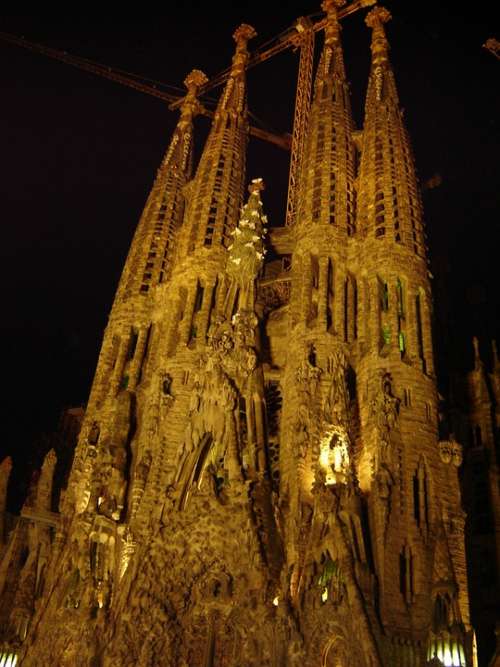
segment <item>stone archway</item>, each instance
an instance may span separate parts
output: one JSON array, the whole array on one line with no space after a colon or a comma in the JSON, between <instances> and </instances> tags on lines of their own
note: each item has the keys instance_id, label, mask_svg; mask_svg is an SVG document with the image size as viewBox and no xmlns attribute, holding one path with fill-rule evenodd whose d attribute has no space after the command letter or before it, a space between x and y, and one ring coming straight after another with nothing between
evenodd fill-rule
<instances>
[{"instance_id":1,"label":"stone archway","mask_svg":"<svg viewBox=\"0 0 500 667\"><path fill-rule=\"evenodd\" d=\"M345 641L342 637L337 636L329 641L323 653L321 667L347 667L351 664L348 660L348 655L349 655Z\"/></svg>"}]
</instances>

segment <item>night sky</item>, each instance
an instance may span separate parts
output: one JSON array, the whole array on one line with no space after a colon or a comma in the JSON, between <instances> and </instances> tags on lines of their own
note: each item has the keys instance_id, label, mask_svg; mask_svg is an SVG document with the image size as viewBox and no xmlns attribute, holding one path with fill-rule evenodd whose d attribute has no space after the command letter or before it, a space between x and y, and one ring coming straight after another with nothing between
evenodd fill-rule
<instances>
[{"instance_id":1,"label":"night sky","mask_svg":"<svg viewBox=\"0 0 500 667\"><path fill-rule=\"evenodd\" d=\"M55 428L62 408L86 403L101 339L124 260L139 216L177 118L160 100L0 41L1 55L1 234L2 308L1 347L4 392L0 459L9 452L23 470L33 457L38 436ZM423 192L436 302L436 340L445 384L447 368L467 369L472 363L470 338L477 333L487 359L488 340L499 335L499 181L500 61L481 47L488 37L500 38L500 27L493 16L493 2L461 9L456 3L386 1L394 17L388 29L393 65L422 184L439 173L443 184ZM297 16L319 12L316 2L240 2L235 9L185 1L167 16L56 16L1 16L2 31L177 87L192 68L201 68L210 77L229 65L233 50L232 31L243 20L255 26L260 36L249 45L255 47L289 27ZM267 128L282 132L291 131L297 54L288 51L248 72L249 107ZM253 138L249 146L248 179L263 176L267 185L264 201L271 224L283 224L288 157L282 150ZM355 119L360 126L369 68L369 32L363 21L365 10L344 20L343 43ZM198 154L209 123L199 118ZM217 98L220 88L209 94Z\"/></svg>"}]
</instances>

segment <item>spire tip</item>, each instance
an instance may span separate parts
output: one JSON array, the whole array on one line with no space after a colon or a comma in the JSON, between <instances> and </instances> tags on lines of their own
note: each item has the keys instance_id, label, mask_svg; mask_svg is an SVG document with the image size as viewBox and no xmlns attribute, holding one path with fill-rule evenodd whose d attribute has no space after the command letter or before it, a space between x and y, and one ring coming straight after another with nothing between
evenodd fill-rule
<instances>
[{"instance_id":1,"label":"spire tip","mask_svg":"<svg viewBox=\"0 0 500 667\"><path fill-rule=\"evenodd\" d=\"M208 81L208 77L202 71L197 69L193 69L186 77L184 80L184 84L188 89L192 87L197 89L203 85Z\"/></svg>"},{"instance_id":2,"label":"spire tip","mask_svg":"<svg viewBox=\"0 0 500 667\"><path fill-rule=\"evenodd\" d=\"M233 34L233 38L236 42L239 47L240 44L245 45L251 39L258 35L253 26L244 23L237 28Z\"/></svg>"},{"instance_id":3,"label":"spire tip","mask_svg":"<svg viewBox=\"0 0 500 667\"><path fill-rule=\"evenodd\" d=\"M340 8L346 4L346 0L323 0L323 1L321 5L322 10L326 13L328 13L333 10L339 9Z\"/></svg>"},{"instance_id":4,"label":"spire tip","mask_svg":"<svg viewBox=\"0 0 500 667\"><path fill-rule=\"evenodd\" d=\"M258 193L262 191L265 190L265 184L262 178L254 178L250 183L248 187L248 191L251 193L249 194Z\"/></svg>"},{"instance_id":5,"label":"spire tip","mask_svg":"<svg viewBox=\"0 0 500 667\"><path fill-rule=\"evenodd\" d=\"M384 24L391 20L392 17L389 11L384 7L376 6L369 12L365 18L365 22L368 27L372 28L380 27Z\"/></svg>"}]
</instances>

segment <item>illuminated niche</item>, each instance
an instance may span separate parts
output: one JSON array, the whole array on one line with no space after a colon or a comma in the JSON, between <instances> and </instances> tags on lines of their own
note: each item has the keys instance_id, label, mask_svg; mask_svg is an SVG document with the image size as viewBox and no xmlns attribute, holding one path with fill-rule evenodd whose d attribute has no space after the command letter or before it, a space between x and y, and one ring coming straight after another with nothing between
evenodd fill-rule
<instances>
[{"instance_id":1,"label":"illuminated niche","mask_svg":"<svg viewBox=\"0 0 500 667\"><path fill-rule=\"evenodd\" d=\"M427 659L430 660L437 657L445 667L466 667L466 662L464 650L460 639L448 632L442 632L437 636L431 636L429 643Z\"/></svg>"},{"instance_id":2,"label":"illuminated niche","mask_svg":"<svg viewBox=\"0 0 500 667\"><path fill-rule=\"evenodd\" d=\"M438 658L445 667L466 667L466 660L463 645L463 627L459 620L459 614L457 613L456 600L446 590L438 593L434 602L433 621L433 626L428 638L428 660Z\"/></svg>"},{"instance_id":3,"label":"illuminated niche","mask_svg":"<svg viewBox=\"0 0 500 667\"><path fill-rule=\"evenodd\" d=\"M325 484L330 485L347 482L349 470L349 460L348 437L344 430L335 426L327 432L320 442L320 448L319 463L325 474Z\"/></svg>"},{"instance_id":4,"label":"illuminated niche","mask_svg":"<svg viewBox=\"0 0 500 667\"><path fill-rule=\"evenodd\" d=\"M18 660L18 656L14 653L8 652L6 653L0 653L0 667L16 667Z\"/></svg>"}]
</instances>

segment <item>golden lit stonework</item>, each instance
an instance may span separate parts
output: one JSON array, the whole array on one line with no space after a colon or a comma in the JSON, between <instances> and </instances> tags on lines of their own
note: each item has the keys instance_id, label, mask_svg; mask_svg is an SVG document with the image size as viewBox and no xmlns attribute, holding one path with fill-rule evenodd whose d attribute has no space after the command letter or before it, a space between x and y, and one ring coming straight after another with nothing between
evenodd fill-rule
<instances>
[{"instance_id":1,"label":"golden lit stonework","mask_svg":"<svg viewBox=\"0 0 500 667\"><path fill-rule=\"evenodd\" d=\"M193 118L203 110L197 96L208 79L198 69L188 74L178 122L138 224L109 319L68 482L56 513L51 503L55 455L50 451L1 556L0 575L2 638L0 666L119 667L399 667L433 665L475 667L474 632L470 622L464 544L464 520L457 476L463 451L452 435L440 440L431 327L432 304L420 197L410 143L403 121L384 26L391 15L380 6L371 11L366 22L372 30L372 56L362 133L354 128L341 39L342 0L324 0L325 41L315 74L310 106L307 87L312 80L315 27L311 21L297 21L295 38L302 51L290 184L294 194L287 221L266 220L264 182L256 177L246 191L245 163L248 134L246 75L254 29L244 23L234 34L236 48L200 160L192 172ZM484 422L482 366L478 357L472 378L478 428ZM0 499L3 509L11 465L9 459L0 465ZM500 367L491 381L500 395Z\"/></svg>"}]
</instances>

